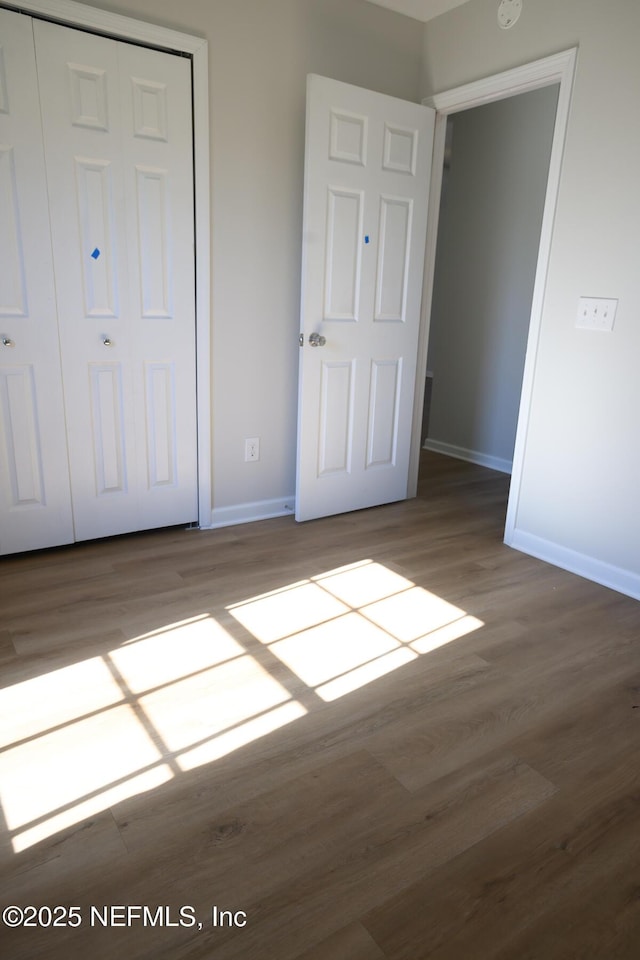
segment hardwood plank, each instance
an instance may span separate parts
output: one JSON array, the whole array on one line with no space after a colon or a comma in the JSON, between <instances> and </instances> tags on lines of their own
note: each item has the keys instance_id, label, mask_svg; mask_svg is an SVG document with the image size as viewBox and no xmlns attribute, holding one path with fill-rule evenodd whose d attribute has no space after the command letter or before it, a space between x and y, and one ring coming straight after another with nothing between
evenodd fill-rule
<instances>
[{"instance_id":1,"label":"hardwood plank","mask_svg":"<svg viewBox=\"0 0 640 960\"><path fill-rule=\"evenodd\" d=\"M0 665L8 664L16 660L17 654L9 631L5 630L0 630Z\"/></svg>"},{"instance_id":2,"label":"hardwood plank","mask_svg":"<svg viewBox=\"0 0 640 960\"><path fill-rule=\"evenodd\" d=\"M598 634L587 638L581 633L573 644L564 644L552 650L542 648L535 662L524 644L521 668L508 671L504 663L485 677L485 682L470 688L456 698L455 704L445 701L425 712L413 711L410 719L404 721L402 738L384 729L369 741L368 748L408 789L415 789L499 747L512 749L512 742L533 729L544 729L553 718L575 717L580 706L590 702L602 691L623 682L634 668L635 652L634 647L613 646ZM567 674L570 670L581 679L579 686L567 689Z\"/></svg>"},{"instance_id":3,"label":"hardwood plank","mask_svg":"<svg viewBox=\"0 0 640 960\"><path fill-rule=\"evenodd\" d=\"M559 791L549 802L472 849L374 911L362 921L390 960L452 959L463 956L478 960L513 960L517 957L605 957L618 955L608 951L615 938L611 930L590 942L582 933L585 920L584 898L599 889L606 896L607 884L603 884L602 871L613 879L621 862L626 866L625 883L615 882L610 889L619 902L627 898L630 890L629 864L638 857L637 803L627 794L634 777L622 777L612 795L612 784L584 778L582 811ZM619 955L633 957L633 951Z\"/></svg>"},{"instance_id":4,"label":"hardwood plank","mask_svg":"<svg viewBox=\"0 0 640 960\"><path fill-rule=\"evenodd\" d=\"M154 846L159 835L165 836L164 843L168 851L182 844L185 830L184 809L188 803L194 825L234 805L288 783L297 777L317 770L318 766L341 759L365 748L372 734L382 727L398 722L422 705L457 695L469 686L482 681L487 668L485 661L472 657L443 662L418 675L405 671L402 676L392 675L384 680L386 691L384 702L372 702L372 692L368 687L352 694L347 705L340 701L324 705L311 715L306 716L219 759L213 767L205 768L206 777L194 771L165 787L157 803L150 803L147 797L133 798L120 804L115 815L128 848L133 851L141 851Z\"/></svg>"},{"instance_id":5,"label":"hardwood plank","mask_svg":"<svg viewBox=\"0 0 640 960\"><path fill-rule=\"evenodd\" d=\"M340 930L309 950L305 950L296 960L385 960L385 956L366 930L358 923L353 923Z\"/></svg>"},{"instance_id":6,"label":"hardwood plank","mask_svg":"<svg viewBox=\"0 0 640 960\"><path fill-rule=\"evenodd\" d=\"M6 849L0 862L0 898L6 904L19 900L29 902L37 889L47 889L47 896L54 896L60 889L63 878L69 874L82 874L84 883L88 884L110 870L116 875L128 853L110 811L106 811L62 831L51 838L18 854Z\"/></svg>"},{"instance_id":7,"label":"hardwood plank","mask_svg":"<svg viewBox=\"0 0 640 960\"><path fill-rule=\"evenodd\" d=\"M553 792L553 786L525 766L504 764L502 769L479 775L459 794L441 795L434 804L428 796L415 796L401 807L388 810L389 823L386 828L370 830L362 827L354 840L359 853L354 856L350 849L327 870L312 871L293 885L283 883L278 890L250 907L251 926L238 935L215 940L217 955L227 960L243 957L256 958L266 955L292 960L305 944L330 932L330 926L340 927L352 921L386 897L389 889L401 889L476 843L535 805L545 801Z\"/></svg>"},{"instance_id":8,"label":"hardwood plank","mask_svg":"<svg viewBox=\"0 0 640 960\"><path fill-rule=\"evenodd\" d=\"M214 531L163 530L2 559L0 645L0 893L3 905L79 905L86 920L79 929L1 930L12 960L66 960L70 957L140 960L412 960L635 959L637 955L639 860L637 748L640 696L637 662L640 603L506 548L502 539L508 476L425 452L418 499L298 525L289 517ZM180 906L193 906L193 927L140 920L105 928L89 922L91 905L126 910L128 904L167 908L161 919L175 921ZM247 912L245 926L213 925L212 907ZM444 613L472 630L438 634L435 620ZM358 575L335 571L353 564Z\"/></svg>"},{"instance_id":9,"label":"hardwood plank","mask_svg":"<svg viewBox=\"0 0 640 960\"><path fill-rule=\"evenodd\" d=\"M633 723L621 726L621 709L615 705L615 696L610 690L574 709L568 708L563 718L510 745L530 762L546 759L544 774L558 777L557 792L546 804L531 811L521 822L513 823L377 909L362 921L390 960L463 957L509 959L518 957L617 956L609 947L615 941L610 925L588 944L588 937L582 936L586 897L606 896L599 922L626 911L627 930L633 922L628 906L635 877L640 837L638 830L637 769L625 763L638 732ZM619 954L631 958L635 947ZM611 902L617 898L618 910L611 910Z\"/></svg>"}]
</instances>

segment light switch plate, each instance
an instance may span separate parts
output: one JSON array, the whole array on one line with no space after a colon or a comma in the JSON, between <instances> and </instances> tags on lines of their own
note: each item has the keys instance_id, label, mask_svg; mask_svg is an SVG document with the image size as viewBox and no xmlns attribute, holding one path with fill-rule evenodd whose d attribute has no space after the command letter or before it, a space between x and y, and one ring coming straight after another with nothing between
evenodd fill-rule
<instances>
[{"instance_id":1,"label":"light switch plate","mask_svg":"<svg viewBox=\"0 0 640 960\"><path fill-rule=\"evenodd\" d=\"M613 329L618 299L580 297L576 323L577 328L607 332L611 332Z\"/></svg>"},{"instance_id":2,"label":"light switch plate","mask_svg":"<svg viewBox=\"0 0 640 960\"><path fill-rule=\"evenodd\" d=\"M245 462L260 461L260 439L257 437L245 439Z\"/></svg>"}]
</instances>

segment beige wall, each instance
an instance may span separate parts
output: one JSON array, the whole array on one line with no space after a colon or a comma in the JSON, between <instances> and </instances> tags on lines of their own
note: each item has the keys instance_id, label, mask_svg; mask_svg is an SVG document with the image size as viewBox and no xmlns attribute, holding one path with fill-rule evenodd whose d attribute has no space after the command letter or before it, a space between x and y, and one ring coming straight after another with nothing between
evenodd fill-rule
<instances>
[{"instance_id":1,"label":"beige wall","mask_svg":"<svg viewBox=\"0 0 640 960\"><path fill-rule=\"evenodd\" d=\"M418 101L423 34L415 21L360 0L128 0L119 4L90 0L91 5L205 37L209 43L212 179L213 500L216 507L292 496L295 488L298 347L303 168L306 74L314 72L411 100ZM261 461L244 464L244 437L261 438Z\"/></svg>"},{"instance_id":2,"label":"beige wall","mask_svg":"<svg viewBox=\"0 0 640 960\"><path fill-rule=\"evenodd\" d=\"M129 0L117 4L91 0L94 5L204 36L210 45L213 246L213 331L214 503L216 507L288 496L293 492L296 437L298 323L303 162L305 74L315 72L412 100L576 45L580 47L545 299L517 525L525 533L605 568L608 563L628 574L640 596L640 444L638 440L640 329L640 272L637 268L640 222L640 125L635 121L640 80L640 2L632 0L525 0L523 16L511 31L500 31L496 22L496 0L472 0L423 26L363 0ZM620 298L615 332L607 337L575 330L574 322L579 295ZM261 462L243 463L243 439L249 436L261 436Z\"/></svg>"},{"instance_id":3,"label":"beige wall","mask_svg":"<svg viewBox=\"0 0 640 960\"><path fill-rule=\"evenodd\" d=\"M516 528L568 563L573 558L594 576L623 584L640 597L640 269L640 127L637 104L640 87L640 4L635 0L526 0L520 21L508 32L496 27L496 0L473 0L426 25L422 87L423 97L576 45L580 46L554 228L522 482ZM595 334L574 328L579 296L619 297L616 325L612 334Z\"/></svg>"}]
</instances>

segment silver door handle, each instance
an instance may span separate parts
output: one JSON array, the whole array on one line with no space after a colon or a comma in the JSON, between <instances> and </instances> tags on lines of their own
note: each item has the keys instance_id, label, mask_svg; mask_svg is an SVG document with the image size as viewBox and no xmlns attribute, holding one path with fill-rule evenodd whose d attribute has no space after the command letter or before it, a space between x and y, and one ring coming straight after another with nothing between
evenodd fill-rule
<instances>
[{"instance_id":1,"label":"silver door handle","mask_svg":"<svg viewBox=\"0 0 640 960\"><path fill-rule=\"evenodd\" d=\"M15 342L11 339L8 337L4 335L2 335L1 339L2 345L6 347L11 348L15 346Z\"/></svg>"},{"instance_id":2,"label":"silver door handle","mask_svg":"<svg viewBox=\"0 0 640 960\"><path fill-rule=\"evenodd\" d=\"M103 345L109 347L113 345L113 342L109 337L103 336L102 341Z\"/></svg>"},{"instance_id":3,"label":"silver door handle","mask_svg":"<svg viewBox=\"0 0 640 960\"><path fill-rule=\"evenodd\" d=\"M326 338L322 335L316 332L309 335L309 342L310 346L315 347L320 347L326 345Z\"/></svg>"}]
</instances>

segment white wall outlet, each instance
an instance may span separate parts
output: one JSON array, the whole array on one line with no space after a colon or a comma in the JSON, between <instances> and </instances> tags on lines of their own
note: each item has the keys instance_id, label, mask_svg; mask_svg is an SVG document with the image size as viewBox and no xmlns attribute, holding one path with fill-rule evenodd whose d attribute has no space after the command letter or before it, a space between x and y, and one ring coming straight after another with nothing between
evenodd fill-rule
<instances>
[{"instance_id":1,"label":"white wall outlet","mask_svg":"<svg viewBox=\"0 0 640 960\"><path fill-rule=\"evenodd\" d=\"M580 297L576 325L579 328L608 332L612 331L613 328L618 299L611 299Z\"/></svg>"},{"instance_id":2,"label":"white wall outlet","mask_svg":"<svg viewBox=\"0 0 640 960\"><path fill-rule=\"evenodd\" d=\"M260 442L259 438L249 438L245 440L245 462L256 461L260 460Z\"/></svg>"}]
</instances>

